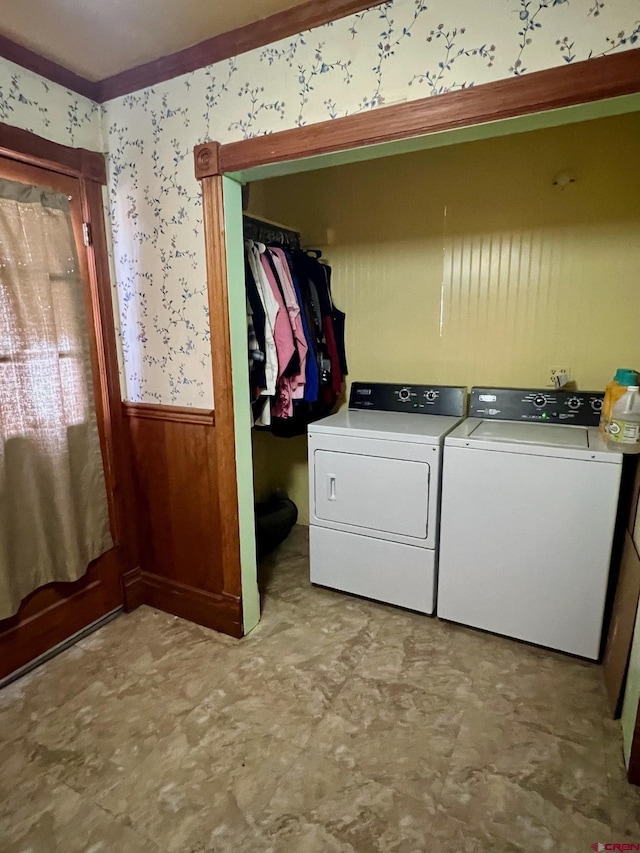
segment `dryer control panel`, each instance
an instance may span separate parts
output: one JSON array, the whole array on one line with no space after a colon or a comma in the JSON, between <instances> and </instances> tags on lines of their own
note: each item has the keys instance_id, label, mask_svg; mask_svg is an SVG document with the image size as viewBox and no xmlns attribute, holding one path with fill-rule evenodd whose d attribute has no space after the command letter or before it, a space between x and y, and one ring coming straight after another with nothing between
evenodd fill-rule
<instances>
[{"instance_id":1,"label":"dryer control panel","mask_svg":"<svg viewBox=\"0 0 640 853\"><path fill-rule=\"evenodd\" d=\"M560 423L583 426L598 426L604 394L597 392L577 392L543 389L486 388L474 387L471 391L469 416L475 417L547 423Z\"/></svg>"},{"instance_id":2,"label":"dryer control panel","mask_svg":"<svg viewBox=\"0 0 640 853\"><path fill-rule=\"evenodd\" d=\"M466 387L430 385L397 385L390 383L374 383L354 382L351 387L349 409L398 412L462 417L465 413L466 399Z\"/></svg>"}]
</instances>

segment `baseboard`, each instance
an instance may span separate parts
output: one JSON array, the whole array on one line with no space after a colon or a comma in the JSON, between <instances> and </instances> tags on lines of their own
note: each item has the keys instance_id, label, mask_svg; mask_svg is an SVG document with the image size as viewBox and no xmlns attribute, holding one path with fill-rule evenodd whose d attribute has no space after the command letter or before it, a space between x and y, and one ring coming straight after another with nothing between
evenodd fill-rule
<instances>
[{"instance_id":1,"label":"baseboard","mask_svg":"<svg viewBox=\"0 0 640 853\"><path fill-rule=\"evenodd\" d=\"M125 612L130 612L145 603L145 589L142 570L138 565L137 567L123 574L122 581L124 606Z\"/></svg>"},{"instance_id":2,"label":"baseboard","mask_svg":"<svg viewBox=\"0 0 640 853\"><path fill-rule=\"evenodd\" d=\"M141 582L144 589L144 603L161 610L237 638L243 637L242 612L241 598L228 595L206 592L170 579L146 572L141 572Z\"/></svg>"}]
</instances>

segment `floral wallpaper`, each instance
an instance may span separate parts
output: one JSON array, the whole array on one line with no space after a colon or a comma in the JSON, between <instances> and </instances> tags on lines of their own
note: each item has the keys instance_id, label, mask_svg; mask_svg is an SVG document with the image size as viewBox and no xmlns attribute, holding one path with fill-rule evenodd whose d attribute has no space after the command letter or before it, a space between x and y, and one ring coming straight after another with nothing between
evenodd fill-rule
<instances>
[{"instance_id":1,"label":"floral wallpaper","mask_svg":"<svg viewBox=\"0 0 640 853\"><path fill-rule=\"evenodd\" d=\"M640 46L640 0L393 0L379 6L113 101L101 108L8 63L0 64L0 119L70 144L101 148L98 109L102 114L102 132L110 176L109 194L125 397L129 400L204 407L212 406L209 320L207 310L203 237L198 183L193 176L192 152L194 144L211 139L225 142L335 118L386 105L439 94Z\"/></svg>"},{"instance_id":2,"label":"floral wallpaper","mask_svg":"<svg viewBox=\"0 0 640 853\"><path fill-rule=\"evenodd\" d=\"M103 151L101 107L88 99L68 90L0 57L0 121L32 132L61 144Z\"/></svg>"}]
</instances>

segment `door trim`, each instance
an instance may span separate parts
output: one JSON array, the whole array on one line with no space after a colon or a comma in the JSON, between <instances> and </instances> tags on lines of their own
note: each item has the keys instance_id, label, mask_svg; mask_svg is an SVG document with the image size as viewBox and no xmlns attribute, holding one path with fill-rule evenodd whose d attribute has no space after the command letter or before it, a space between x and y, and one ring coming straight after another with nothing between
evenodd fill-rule
<instances>
[{"instance_id":1,"label":"door trim","mask_svg":"<svg viewBox=\"0 0 640 853\"><path fill-rule=\"evenodd\" d=\"M107 185L107 180L105 159L102 153L80 148L74 148L60 144L39 136L29 131L0 122L0 154L8 159L15 160L52 171L96 182L101 185Z\"/></svg>"},{"instance_id":2,"label":"door trim","mask_svg":"<svg viewBox=\"0 0 640 853\"><path fill-rule=\"evenodd\" d=\"M206 245L206 262L209 316L216 319L216 331L211 336L212 373L215 378L214 385L219 389L215 397L216 448L216 463L220 493L221 542L223 575L223 593L241 601L241 565L235 434L235 424L231 351L231 337L228 296L223 181L221 175L204 178L202 183L204 231L209 235Z\"/></svg>"}]
</instances>

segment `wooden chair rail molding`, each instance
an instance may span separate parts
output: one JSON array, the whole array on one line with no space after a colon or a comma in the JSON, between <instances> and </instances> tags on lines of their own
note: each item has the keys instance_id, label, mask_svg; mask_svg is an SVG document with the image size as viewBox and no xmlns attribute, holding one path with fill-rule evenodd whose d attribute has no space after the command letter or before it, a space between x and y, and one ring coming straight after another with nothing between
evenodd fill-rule
<instances>
[{"instance_id":1,"label":"wooden chair rail molding","mask_svg":"<svg viewBox=\"0 0 640 853\"><path fill-rule=\"evenodd\" d=\"M203 41L172 54L138 66L99 81L89 80L5 37L0 36L0 56L39 74L48 79L100 103L125 95L272 43L333 21L379 5L383 0L308 0L306 2L236 29Z\"/></svg>"},{"instance_id":2,"label":"wooden chair rail molding","mask_svg":"<svg viewBox=\"0 0 640 853\"><path fill-rule=\"evenodd\" d=\"M195 147L195 173L197 178L240 171L262 165L283 162L383 143L418 137L427 134L596 101L640 92L640 51L632 50L625 52L455 91L440 95L380 108L367 112L225 144L214 142L205 143Z\"/></svg>"},{"instance_id":3,"label":"wooden chair rail molding","mask_svg":"<svg viewBox=\"0 0 640 853\"><path fill-rule=\"evenodd\" d=\"M169 421L176 423L186 423L210 426L215 426L215 415L214 410L188 407L170 406L166 405L130 402L124 401L122 405L124 417L151 419Z\"/></svg>"}]
</instances>

